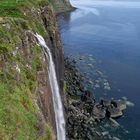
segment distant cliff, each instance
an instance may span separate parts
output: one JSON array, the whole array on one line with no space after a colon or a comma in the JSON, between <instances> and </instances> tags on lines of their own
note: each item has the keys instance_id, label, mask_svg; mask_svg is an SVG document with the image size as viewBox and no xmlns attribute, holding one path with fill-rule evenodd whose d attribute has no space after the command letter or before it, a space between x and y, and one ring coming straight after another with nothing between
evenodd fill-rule
<instances>
[{"instance_id":1,"label":"distant cliff","mask_svg":"<svg viewBox=\"0 0 140 140\"><path fill-rule=\"evenodd\" d=\"M51 0L51 2L56 12L60 12L67 11L71 10L72 7L69 1L70 0Z\"/></svg>"},{"instance_id":2,"label":"distant cliff","mask_svg":"<svg viewBox=\"0 0 140 140\"><path fill-rule=\"evenodd\" d=\"M31 1L25 0L19 1L13 0L7 0L0 2L0 139L5 140L55 140L56 138L55 124L53 106L51 93L50 86L47 69L48 60L45 57L36 39L33 34L37 32L45 38L47 44L50 48L53 54L54 62L55 62L58 80L58 81L62 90L63 68L63 51L55 18L55 12L59 12L65 10L69 10L71 7L68 1L62 0L29 0Z\"/></svg>"}]
</instances>

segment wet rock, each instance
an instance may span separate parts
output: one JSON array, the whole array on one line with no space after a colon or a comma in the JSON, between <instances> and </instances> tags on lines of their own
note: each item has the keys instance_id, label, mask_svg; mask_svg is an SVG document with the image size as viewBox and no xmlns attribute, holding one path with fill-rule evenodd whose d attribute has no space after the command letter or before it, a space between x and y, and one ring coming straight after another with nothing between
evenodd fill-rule
<instances>
[{"instance_id":1,"label":"wet rock","mask_svg":"<svg viewBox=\"0 0 140 140\"><path fill-rule=\"evenodd\" d=\"M110 102L110 100L101 99L100 101L100 105L105 108L106 108L106 112L108 112L106 114L108 117L115 118L119 117L123 115L122 111L126 109L126 102L123 100L113 100L113 98Z\"/></svg>"},{"instance_id":2,"label":"wet rock","mask_svg":"<svg viewBox=\"0 0 140 140\"><path fill-rule=\"evenodd\" d=\"M94 56L91 54L87 56L92 57Z\"/></svg>"},{"instance_id":3,"label":"wet rock","mask_svg":"<svg viewBox=\"0 0 140 140\"><path fill-rule=\"evenodd\" d=\"M96 83L100 83L100 80L95 80Z\"/></svg>"},{"instance_id":4,"label":"wet rock","mask_svg":"<svg viewBox=\"0 0 140 140\"><path fill-rule=\"evenodd\" d=\"M129 107L134 107L134 103L130 102L131 101L126 101L126 105Z\"/></svg>"},{"instance_id":5,"label":"wet rock","mask_svg":"<svg viewBox=\"0 0 140 140\"><path fill-rule=\"evenodd\" d=\"M66 62L65 71L65 79L67 83L67 89L66 98L67 102L65 106L66 114L67 128L66 126L67 131L67 135L68 139L75 140L92 140L93 138L102 139L111 139L118 140L117 137L113 137L109 135L109 132L105 130L106 129L100 127L100 128L102 132L98 132L97 128L96 130L96 125L103 119L108 116L111 122L110 124L113 126L118 127L119 125L117 121L111 118L116 118L121 116L123 115L122 111L126 108L126 104L127 105L132 105L131 103L127 102L127 104L126 103L127 100L123 99L122 100L118 100L110 99L112 100L101 99L100 102L95 104L95 99L93 95L92 91L90 91L85 88L87 86L84 84L90 84L90 86L92 85L95 89L100 87L100 86L104 87L105 90L110 90L109 82L104 77L103 73L97 70L95 74L97 75L95 75L96 80L94 78L94 83L93 80L87 73L85 73L86 77L86 79L82 79L82 76L78 70L75 66L75 62L67 60ZM89 67L93 66L89 63ZM103 77L101 78L96 77L97 76ZM81 60L84 58L78 58Z\"/></svg>"},{"instance_id":6,"label":"wet rock","mask_svg":"<svg viewBox=\"0 0 140 140\"><path fill-rule=\"evenodd\" d=\"M89 84L93 85L94 84L93 81L89 81L88 80Z\"/></svg>"},{"instance_id":7,"label":"wet rock","mask_svg":"<svg viewBox=\"0 0 140 140\"><path fill-rule=\"evenodd\" d=\"M119 138L115 137L113 137L112 140L121 140Z\"/></svg>"},{"instance_id":8,"label":"wet rock","mask_svg":"<svg viewBox=\"0 0 140 140\"><path fill-rule=\"evenodd\" d=\"M115 100L110 102L112 103L110 104L114 104L114 106L118 108L120 111L121 109L121 111L126 109L126 102L122 100Z\"/></svg>"},{"instance_id":9,"label":"wet rock","mask_svg":"<svg viewBox=\"0 0 140 140\"><path fill-rule=\"evenodd\" d=\"M91 57L89 57L90 62L91 61L93 61L95 60Z\"/></svg>"},{"instance_id":10,"label":"wet rock","mask_svg":"<svg viewBox=\"0 0 140 140\"><path fill-rule=\"evenodd\" d=\"M99 84L95 84L94 87L96 88L100 88L100 85Z\"/></svg>"},{"instance_id":11,"label":"wet rock","mask_svg":"<svg viewBox=\"0 0 140 140\"><path fill-rule=\"evenodd\" d=\"M103 83L105 91L106 90L111 90L109 83L106 81L107 82Z\"/></svg>"},{"instance_id":12,"label":"wet rock","mask_svg":"<svg viewBox=\"0 0 140 140\"><path fill-rule=\"evenodd\" d=\"M107 116L108 116L112 118L117 118L122 116L123 115L122 111L118 108L112 105L108 107L107 110Z\"/></svg>"},{"instance_id":13,"label":"wet rock","mask_svg":"<svg viewBox=\"0 0 140 140\"><path fill-rule=\"evenodd\" d=\"M103 137L104 136L109 135L109 132L107 131L103 131L105 132L102 132Z\"/></svg>"},{"instance_id":14,"label":"wet rock","mask_svg":"<svg viewBox=\"0 0 140 140\"><path fill-rule=\"evenodd\" d=\"M92 97L92 93L88 90L87 89L81 97L81 101L85 101L84 102L88 100L88 99Z\"/></svg>"},{"instance_id":15,"label":"wet rock","mask_svg":"<svg viewBox=\"0 0 140 140\"><path fill-rule=\"evenodd\" d=\"M100 75L102 76L103 74L101 71L97 70L96 72Z\"/></svg>"},{"instance_id":16,"label":"wet rock","mask_svg":"<svg viewBox=\"0 0 140 140\"><path fill-rule=\"evenodd\" d=\"M106 82L105 81L104 86L109 86L109 84L110 83Z\"/></svg>"},{"instance_id":17,"label":"wet rock","mask_svg":"<svg viewBox=\"0 0 140 140\"><path fill-rule=\"evenodd\" d=\"M94 132L99 136L101 136L101 133L97 131Z\"/></svg>"},{"instance_id":18,"label":"wet rock","mask_svg":"<svg viewBox=\"0 0 140 140\"><path fill-rule=\"evenodd\" d=\"M111 102L110 100L101 99L100 102L100 103L103 107L107 107L106 108L110 106Z\"/></svg>"},{"instance_id":19,"label":"wet rock","mask_svg":"<svg viewBox=\"0 0 140 140\"><path fill-rule=\"evenodd\" d=\"M83 60L85 57L84 56L80 56L79 59L79 60Z\"/></svg>"},{"instance_id":20,"label":"wet rock","mask_svg":"<svg viewBox=\"0 0 140 140\"><path fill-rule=\"evenodd\" d=\"M104 89L107 90L111 90L110 86L104 86Z\"/></svg>"},{"instance_id":21,"label":"wet rock","mask_svg":"<svg viewBox=\"0 0 140 140\"><path fill-rule=\"evenodd\" d=\"M112 124L113 122L113 126L118 127L121 125L115 120L111 118L108 119L111 121Z\"/></svg>"},{"instance_id":22,"label":"wet rock","mask_svg":"<svg viewBox=\"0 0 140 140\"><path fill-rule=\"evenodd\" d=\"M123 100L127 101L127 97L122 97Z\"/></svg>"},{"instance_id":23,"label":"wet rock","mask_svg":"<svg viewBox=\"0 0 140 140\"><path fill-rule=\"evenodd\" d=\"M96 104L93 108L93 117L96 119L101 119L105 118L106 114L106 112L105 108L101 107L103 106L99 104Z\"/></svg>"},{"instance_id":24,"label":"wet rock","mask_svg":"<svg viewBox=\"0 0 140 140\"><path fill-rule=\"evenodd\" d=\"M92 68L93 66L93 64L88 64L87 63L88 67Z\"/></svg>"}]
</instances>

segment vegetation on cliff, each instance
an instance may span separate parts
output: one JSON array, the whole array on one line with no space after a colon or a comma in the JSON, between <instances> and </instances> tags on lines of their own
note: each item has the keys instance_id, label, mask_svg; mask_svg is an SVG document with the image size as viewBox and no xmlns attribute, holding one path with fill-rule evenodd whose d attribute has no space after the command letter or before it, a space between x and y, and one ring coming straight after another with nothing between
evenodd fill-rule
<instances>
[{"instance_id":1,"label":"vegetation on cliff","mask_svg":"<svg viewBox=\"0 0 140 140\"><path fill-rule=\"evenodd\" d=\"M42 107L51 106L52 103L46 103L45 92L49 93L49 84L46 69L46 62L42 51L35 38L29 31L30 30L38 33L46 37L50 43L56 36L56 25L54 19L53 11L49 3L55 5L53 0L14 0L0 0L0 138L3 140L12 140L10 139L19 140L37 140L35 139L44 140L49 140L54 139L53 133L50 125L52 125L49 119L47 120L51 111L44 111ZM42 85L40 78L43 75L47 77L43 81L47 83ZM38 94L41 92L45 93L42 95ZM44 123L46 119L48 123ZM37 103L39 102L39 108ZM51 109L45 109L47 110L52 110ZM41 116L44 115L45 117Z\"/></svg>"}]
</instances>

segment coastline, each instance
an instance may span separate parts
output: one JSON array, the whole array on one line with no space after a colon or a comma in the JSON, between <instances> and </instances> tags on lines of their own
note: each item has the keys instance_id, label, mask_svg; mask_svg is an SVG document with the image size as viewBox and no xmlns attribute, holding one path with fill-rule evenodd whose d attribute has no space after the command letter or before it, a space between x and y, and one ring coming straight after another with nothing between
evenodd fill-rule
<instances>
[{"instance_id":1,"label":"coastline","mask_svg":"<svg viewBox=\"0 0 140 140\"><path fill-rule=\"evenodd\" d=\"M101 99L100 102L96 101L96 97L94 96L93 91L88 90L84 88L84 77L77 68L76 64L76 60L68 58L65 58L65 62L64 89L63 88L64 94L64 99L65 97L64 103L66 118L66 130L67 138L70 140L78 140L76 139L85 140L92 140L93 138L96 140L103 140L101 139L108 140L114 140L114 136L109 133L109 132L104 130L102 127L102 123L105 122L106 125L110 125L110 127L114 127L118 130L120 126L116 120L117 117L123 114L119 114L117 110L111 117L108 113L110 106L113 106L114 103L119 105L118 109L122 110L126 109L126 104L125 100L109 100ZM112 109L114 110L114 106ZM99 128L101 128L100 132Z\"/></svg>"},{"instance_id":2,"label":"coastline","mask_svg":"<svg viewBox=\"0 0 140 140\"><path fill-rule=\"evenodd\" d=\"M79 73L81 72L77 70L76 65L76 61L69 58L65 58L65 74L63 92L64 90L64 102L66 115L67 127L67 135L68 139L76 140L78 139L83 140L87 139L92 140L93 138L98 139L103 139L107 140L111 139L111 140L116 138L118 137L111 136L108 131L103 131L99 132L96 128L97 127L101 127L100 122L101 124L103 119L107 119L112 126L119 127L119 125L115 119L122 116L122 111L127 108L126 107L126 102L124 99L114 100L113 99L105 100L104 99L97 102L93 94L94 91L88 91L84 89L83 80L84 76ZM108 87L106 83L106 89L110 89L109 86ZM116 110L115 114L112 114L112 111ZM110 105L114 109L110 110L110 107ZM97 107L96 109L96 105L98 106L99 104L100 109ZM119 102L120 106L118 104L118 100L122 102ZM98 115L98 111L100 111L100 115ZM63 12L59 14L65 14ZM104 105L102 105L102 100L103 102ZM118 107L115 108L116 104ZM108 115L108 111L109 109L109 114Z\"/></svg>"}]
</instances>

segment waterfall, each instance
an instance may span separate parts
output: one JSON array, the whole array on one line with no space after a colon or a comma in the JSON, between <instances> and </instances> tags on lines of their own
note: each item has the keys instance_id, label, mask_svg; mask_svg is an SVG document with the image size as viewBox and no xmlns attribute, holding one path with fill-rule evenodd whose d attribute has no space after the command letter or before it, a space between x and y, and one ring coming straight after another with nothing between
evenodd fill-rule
<instances>
[{"instance_id":1,"label":"waterfall","mask_svg":"<svg viewBox=\"0 0 140 140\"><path fill-rule=\"evenodd\" d=\"M56 125L57 133L57 140L63 140L67 139L65 137L65 121L64 116L62 103L59 91L59 87L58 84L55 70L55 66L53 60L51 52L48 46L47 46L45 41L43 37L38 34L34 35L37 37L39 43L43 48L44 53L46 57L47 57L49 62L48 71L50 83L52 94L54 108L55 116Z\"/></svg>"}]
</instances>

